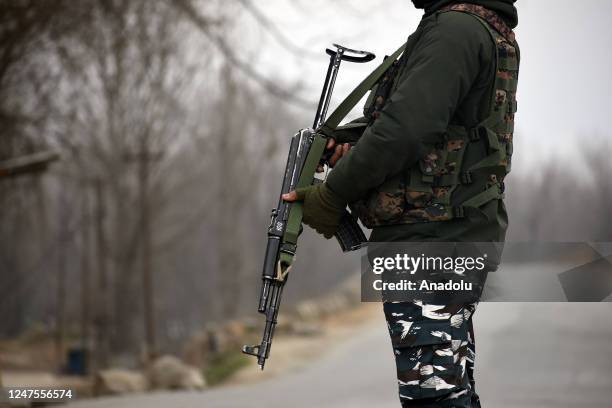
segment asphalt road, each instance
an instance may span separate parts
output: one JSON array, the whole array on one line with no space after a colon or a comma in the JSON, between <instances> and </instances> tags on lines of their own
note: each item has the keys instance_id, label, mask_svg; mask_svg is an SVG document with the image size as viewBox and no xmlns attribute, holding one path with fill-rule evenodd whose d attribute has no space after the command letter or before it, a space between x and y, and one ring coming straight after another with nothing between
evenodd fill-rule
<instances>
[{"instance_id":1,"label":"asphalt road","mask_svg":"<svg viewBox=\"0 0 612 408\"><path fill-rule=\"evenodd\" d=\"M476 313L477 369L477 386L484 407L503 408L507 407L554 408L576 407L599 408L612 406L612 304L520 304L482 303ZM398 407L392 354L381 313L381 319L337 347L323 358L300 371L260 383L220 388L202 392L184 392L162 393L84 401L70 406L76 408L162 408L237 408L241 407L292 408L333 408Z\"/></svg>"}]
</instances>

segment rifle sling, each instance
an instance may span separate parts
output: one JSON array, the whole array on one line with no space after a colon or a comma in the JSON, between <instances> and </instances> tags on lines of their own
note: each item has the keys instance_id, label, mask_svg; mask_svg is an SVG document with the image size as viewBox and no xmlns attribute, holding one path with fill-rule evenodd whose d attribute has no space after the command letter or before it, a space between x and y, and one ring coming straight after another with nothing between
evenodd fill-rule
<instances>
[{"instance_id":1,"label":"rifle sling","mask_svg":"<svg viewBox=\"0 0 612 408\"><path fill-rule=\"evenodd\" d=\"M328 134L325 131L332 131L336 129L340 123L357 104L362 98L377 82L391 66L396 59L400 56L405 49L407 43L405 43L386 59L359 84L338 106L318 130L318 133ZM302 187L312 183L312 178L319 160L324 150L326 142L324 138L319 135L315 135L316 140L311 149L298 183L298 187ZM292 206L290 211L286 228L282 241L296 246L302 220L302 203L296 201ZM279 256L279 266L282 273L279 278L283 280L294 260L294 255L282 251Z\"/></svg>"},{"instance_id":2,"label":"rifle sling","mask_svg":"<svg viewBox=\"0 0 612 408\"><path fill-rule=\"evenodd\" d=\"M341 102L325 121L318 130L322 133L326 134L330 134L338 127L340 123L357 104L363 97L378 81L391 66L396 59L400 56L405 49L407 43L402 44L393 54L388 57L372 72Z\"/></svg>"}]
</instances>

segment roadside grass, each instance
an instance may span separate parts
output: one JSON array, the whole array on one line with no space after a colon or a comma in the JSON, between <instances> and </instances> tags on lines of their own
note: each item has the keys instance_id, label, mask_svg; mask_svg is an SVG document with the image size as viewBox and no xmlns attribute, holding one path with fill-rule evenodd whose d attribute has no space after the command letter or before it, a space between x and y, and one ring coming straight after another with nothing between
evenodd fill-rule
<instances>
[{"instance_id":1,"label":"roadside grass","mask_svg":"<svg viewBox=\"0 0 612 408\"><path fill-rule=\"evenodd\" d=\"M204 378L209 386L217 385L228 379L237 371L249 363L249 357L238 351L229 351L220 354L214 357L203 371Z\"/></svg>"}]
</instances>

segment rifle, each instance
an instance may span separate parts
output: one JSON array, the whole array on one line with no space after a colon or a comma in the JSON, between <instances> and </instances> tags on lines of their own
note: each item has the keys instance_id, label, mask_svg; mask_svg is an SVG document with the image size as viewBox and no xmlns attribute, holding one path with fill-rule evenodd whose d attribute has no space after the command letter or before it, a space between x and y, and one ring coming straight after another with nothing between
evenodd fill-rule
<instances>
[{"instance_id":1,"label":"rifle","mask_svg":"<svg viewBox=\"0 0 612 408\"><path fill-rule=\"evenodd\" d=\"M264 260L258 312L266 316L266 320L262 340L259 345L243 346L243 353L257 357L259 367L263 370L266 360L269 356L281 300L282 292L294 259L297 248L297 240L302 228L302 202L288 203L280 198L276 207L272 211ZM326 49L326 53L330 56L330 60L312 128L303 129L293 136L290 146L281 189L281 195L302 187L323 181L314 177L318 166L327 162L332 152L326 152L326 148L328 136L318 131L324 124L341 61L360 63L368 62L374 59L375 55L369 52L353 50L334 43L335 50ZM354 215L345 210L335 236L343 252L355 251L367 240Z\"/></svg>"}]
</instances>

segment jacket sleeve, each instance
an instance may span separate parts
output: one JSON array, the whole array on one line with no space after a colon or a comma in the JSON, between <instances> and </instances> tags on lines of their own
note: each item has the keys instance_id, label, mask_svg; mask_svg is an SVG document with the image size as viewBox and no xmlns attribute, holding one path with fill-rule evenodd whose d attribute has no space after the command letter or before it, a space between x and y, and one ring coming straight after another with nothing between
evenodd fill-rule
<instances>
[{"instance_id":1,"label":"jacket sleeve","mask_svg":"<svg viewBox=\"0 0 612 408\"><path fill-rule=\"evenodd\" d=\"M493 45L490 37L483 26L474 17L458 12L449 12L430 17L432 21L426 22L421 35L410 54L396 90L374 124L368 127L357 144L336 166L327 179L328 186L347 202L353 202L365 196L368 191L380 185L388 178L417 163L423 153L422 142L444 133L457 108L468 93L480 72L483 41L488 39L490 49Z\"/></svg>"}]
</instances>

